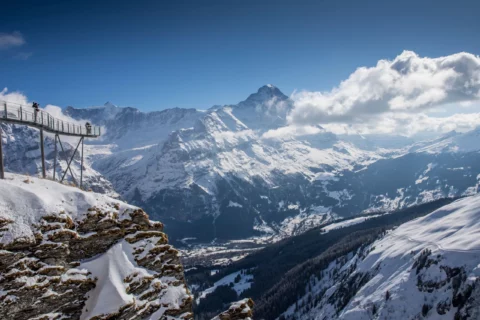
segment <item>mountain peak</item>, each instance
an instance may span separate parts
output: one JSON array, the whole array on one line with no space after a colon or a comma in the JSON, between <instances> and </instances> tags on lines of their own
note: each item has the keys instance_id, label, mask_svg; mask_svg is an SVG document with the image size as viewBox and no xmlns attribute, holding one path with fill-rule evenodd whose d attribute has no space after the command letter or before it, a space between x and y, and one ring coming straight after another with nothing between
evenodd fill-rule
<instances>
[{"instance_id":1,"label":"mountain peak","mask_svg":"<svg viewBox=\"0 0 480 320\"><path fill-rule=\"evenodd\" d=\"M104 105L104 107L109 108L116 108L117 106L109 101L107 101Z\"/></svg>"},{"instance_id":2,"label":"mountain peak","mask_svg":"<svg viewBox=\"0 0 480 320\"><path fill-rule=\"evenodd\" d=\"M238 105L243 107L246 106L251 106L262 105L272 100L280 101L287 100L289 97L284 94L276 87L270 84L268 84L259 88L257 92L250 95L246 100L239 103Z\"/></svg>"},{"instance_id":3,"label":"mountain peak","mask_svg":"<svg viewBox=\"0 0 480 320\"><path fill-rule=\"evenodd\" d=\"M280 97L283 99L289 98L281 92L277 87L271 84L268 84L263 86L258 89L257 94L265 93L274 96Z\"/></svg>"}]
</instances>

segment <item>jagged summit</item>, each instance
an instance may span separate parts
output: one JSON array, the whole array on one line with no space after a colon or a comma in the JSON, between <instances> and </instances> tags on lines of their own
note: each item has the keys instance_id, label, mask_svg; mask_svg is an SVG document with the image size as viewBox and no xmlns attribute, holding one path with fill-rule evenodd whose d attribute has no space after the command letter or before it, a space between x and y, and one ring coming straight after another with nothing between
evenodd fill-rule
<instances>
[{"instance_id":1,"label":"jagged summit","mask_svg":"<svg viewBox=\"0 0 480 320\"><path fill-rule=\"evenodd\" d=\"M104 105L105 108L118 108L118 106L114 104L109 101L107 101Z\"/></svg>"},{"instance_id":2,"label":"jagged summit","mask_svg":"<svg viewBox=\"0 0 480 320\"><path fill-rule=\"evenodd\" d=\"M238 106L242 107L268 103L271 101L277 102L278 101L283 101L288 99L288 96L282 93L278 88L271 84L267 84L259 88L257 92L250 95L246 100L239 103Z\"/></svg>"}]
</instances>

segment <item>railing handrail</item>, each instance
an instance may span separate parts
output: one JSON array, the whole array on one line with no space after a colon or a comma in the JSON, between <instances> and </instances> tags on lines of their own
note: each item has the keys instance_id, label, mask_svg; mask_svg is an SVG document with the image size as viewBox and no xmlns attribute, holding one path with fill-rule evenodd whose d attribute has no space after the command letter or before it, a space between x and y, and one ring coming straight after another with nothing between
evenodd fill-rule
<instances>
[{"instance_id":1,"label":"railing handrail","mask_svg":"<svg viewBox=\"0 0 480 320\"><path fill-rule=\"evenodd\" d=\"M97 137L101 135L101 131L99 126L91 126L89 131L85 125L81 125L59 119L52 116L47 112L43 110L36 111L31 105L25 105L17 103L0 100L0 121L4 120L29 124L34 124L35 126L45 128L51 131L71 135Z\"/></svg>"}]
</instances>

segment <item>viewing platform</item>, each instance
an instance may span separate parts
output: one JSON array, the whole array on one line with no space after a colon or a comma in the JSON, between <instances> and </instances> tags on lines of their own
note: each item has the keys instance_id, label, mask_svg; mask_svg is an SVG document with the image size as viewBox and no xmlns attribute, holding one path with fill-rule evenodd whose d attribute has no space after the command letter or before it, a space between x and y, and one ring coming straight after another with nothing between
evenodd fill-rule
<instances>
[{"instance_id":1,"label":"viewing platform","mask_svg":"<svg viewBox=\"0 0 480 320\"><path fill-rule=\"evenodd\" d=\"M42 129L46 132L70 136L98 138L101 134L101 129L97 126L91 126L91 130L87 130L87 126L64 121L56 118L52 116L48 113L42 110L36 111L33 107L0 100L0 121L13 123L22 125L26 125Z\"/></svg>"},{"instance_id":2,"label":"viewing platform","mask_svg":"<svg viewBox=\"0 0 480 320\"><path fill-rule=\"evenodd\" d=\"M97 138L101 135L101 131L100 127L90 125L87 121L84 125L66 121L53 117L47 112L34 107L0 100L0 122L4 122L21 125L25 125L39 129L40 133L40 145L42 172L42 177L46 178L45 152L44 143L44 131L55 134L54 149L53 180L56 180L57 162L58 155L57 142L64 154L66 152L60 139L60 135L79 137L79 141L70 158L65 159L67 163L67 168L63 170L60 182L63 182L69 171L73 181L81 188L83 187L84 154L83 150L85 138ZM80 177L78 185L74 173L70 167L81 144L81 150ZM3 158L2 135L2 131L0 127L0 179L5 179Z\"/></svg>"}]
</instances>

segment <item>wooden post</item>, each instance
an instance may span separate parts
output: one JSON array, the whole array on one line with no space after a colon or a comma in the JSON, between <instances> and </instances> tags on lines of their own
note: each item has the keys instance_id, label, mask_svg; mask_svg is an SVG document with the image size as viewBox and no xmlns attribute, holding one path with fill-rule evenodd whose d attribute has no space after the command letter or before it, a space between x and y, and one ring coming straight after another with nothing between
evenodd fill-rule
<instances>
[{"instance_id":1,"label":"wooden post","mask_svg":"<svg viewBox=\"0 0 480 320\"><path fill-rule=\"evenodd\" d=\"M7 118L7 104L8 103L4 102L4 118Z\"/></svg>"},{"instance_id":2,"label":"wooden post","mask_svg":"<svg viewBox=\"0 0 480 320\"><path fill-rule=\"evenodd\" d=\"M0 128L0 179L5 179L4 170L3 154L2 139L2 131L3 131L1 127Z\"/></svg>"},{"instance_id":3,"label":"wooden post","mask_svg":"<svg viewBox=\"0 0 480 320\"><path fill-rule=\"evenodd\" d=\"M40 140L41 154L42 170L42 174L43 178L46 178L45 158L44 147L44 141L43 132L43 128L41 128L40 131Z\"/></svg>"}]
</instances>

